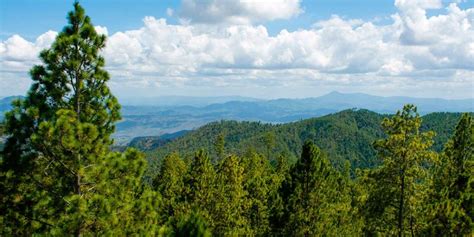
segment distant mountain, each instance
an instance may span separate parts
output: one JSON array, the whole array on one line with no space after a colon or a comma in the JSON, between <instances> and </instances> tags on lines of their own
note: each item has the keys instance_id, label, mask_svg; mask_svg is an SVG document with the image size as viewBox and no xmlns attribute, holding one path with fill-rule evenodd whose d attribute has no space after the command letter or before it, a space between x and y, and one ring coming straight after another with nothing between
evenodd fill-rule
<instances>
[{"instance_id":1,"label":"distant mountain","mask_svg":"<svg viewBox=\"0 0 474 237\"><path fill-rule=\"evenodd\" d=\"M244 101L230 101L223 103L211 104L203 107L187 106L164 107L160 106L123 106L122 112L124 119L119 123L115 137L120 141L127 141L136 136L152 136L184 130L192 130L213 121L224 120L251 121L259 121L267 123L285 123L329 114L347 109L356 108L367 109L378 113L387 114L393 113L402 108L404 104L411 103L417 105L421 115L434 112L474 112L474 99L458 100L430 99L403 97L383 97L357 93L348 94L336 92L332 92L320 97L300 99L287 99Z\"/></svg>"},{"instance_id":2,"label":"distant mountain","mask_svg":"<svg viewBox=\"0 0 474 237\"><path fill-rule=\"evenodd\" d=\"M187 134L190 131L186 130L183 130L178 132L169 134L165 134L160 136L153 136L137 137L132 140L129 144L128 146L131 147L139 149L143 151L153 150L159 147L163 146L172 141Z\"/></svg>"},{"instance_id":3,"label":"distant mountain","mask_svg":"<svg viewBox=\"0 0 474 237\"><path fill-rule=\"evenodd\" d=\"M143 98L139 97L131 98L123 98L120 101L123 106L134 107L159 107L163 108L190 107L212 109L221 108L227 106L238 106L253 109L261 107L268 108L292 109L297 111L308 110L308 111L324 109L334 111L338 111L351 108L363 108L382 113L390 113L408 103L417 104L420 113L425 114L433 112L449 112L470 111L474 110L474 99L455 100L451 100L435 98L418 98L397 96L387 97L377 96L360 93L342 93L335 91L322 96L300 99L292 99L286 98L270 100L265 100L247 97L235 96L209 97L170 96Z\"/></svg>"},{"instance_id":4,"label":"distant mountain","mask_svg":"<svg viewBox=\"0 0 474 237\"><path fill-rule=\"evenodd\" d=\"M259 99L249 97L235 96L227 96L205 97L181 96L160 96L158 97L125 97L119 98L119 102L123 105L128 106L151 106L168 107L185 106L202 107L213 104L219 103L223 103L231 101L259 101Z\"/></svg>"},{"instance_id":5,"label":"distant mountain","mask_svg":"<svg viewBox=\"0 0 474 237\"><path fill-rule=\"evenodd\" d=\"M358 93L346 93L332 92L321 97L304 99L297 101L301 104L308 106L314 106L318 107L323 106L333 109L362 108L371 110L380 113L392 113L404 106L403 105L408 103L417 105L420 114L425 114L435 112L457 112L474 111L474 99L454 100L450 100L435 98L424 98L402 97L398 96L392 97L384 97Z\"/></svg>"},{"instance_id":6,"label":"distant mountain","mask_svg":"<svg viewBox=\"0 0 474 237\"><path fill-rule=\"evenodd\" d=\"M300 99L287 99L261 100L252 98L235 96L225 97L202 97L168 96L144 99L140 98L121 99L123 120L118 123L114 137L118 145L128 144L134 137L151 136L157 136L169 133L173 133L183 130L193 130L213 121L226 120L249 121L258 121L275 124L291 122L309 118L322 116L347 109L358 108L365 109L384 114L393 113L402 108L404 104L409 103L416 104L421 115L434 112L474 112L474 99L456 100L414 98L406 97L383 97L357 93L345 93L333 92L319 97ZM5 111L10 109L10 104L13 99L19 97L8 97L0 100L1 120Z\"/></svg>"}]
</instances>

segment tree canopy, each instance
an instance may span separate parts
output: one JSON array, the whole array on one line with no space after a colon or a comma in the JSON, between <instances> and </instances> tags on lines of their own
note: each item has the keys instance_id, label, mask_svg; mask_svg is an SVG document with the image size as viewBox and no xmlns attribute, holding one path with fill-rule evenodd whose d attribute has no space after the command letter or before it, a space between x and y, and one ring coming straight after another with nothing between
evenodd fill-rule
<instances>
[{"instance_id":1,"label":"tree canopy","mask_svg":"<svg viewBox=\"0 0 474 237\"><path fill-rule=\"evenodd\" d=\"M8 137L5 145L1 167L2 224L4 233L10 235L29 235L36 233L55 235L118 234L145 231L152 232L160 228L155 225L145 225L150 214L155 212L151 205L139 203L150 198L157 198L142 183L141 177L146 168L146 162L142 154L132 149L128 150L124 153L111 152L109 147L114 142L110 137L115 128L114 123L120 119L120 106L105 83L109 80L109 74L103 69L105 62L99 51L105 47L106 37L97 33L83 8L76 2L73 10L68 15L68 23L58 35L50 48L41 52L40 57L42 64L34 66L30 72L33 83L25 98L14 102L12 110L6 114L5 131ZM146 216L136 215L141 212L146 212ZM156 218L152 218L151 223L156 224Z\"/></svg>"},{"instance_id":2,"label":"tree canopy","mask_svg":"<svg viewBox=\"0 0 474 237\"><path fill-rule=\"evenodd\" d=\"M104 68L106 62L100 54L106 43L106 36L98 34L83 8L76 2L68 17L68 22L51 46L40 54L41 64L33 67L30 72L33 83L25 98L15 101L0 127L0 135L7 137L0 158L0 236L298 236L408 236L472 236L474 232L474 158L473 154L474 128L472 114L434 114L421 118L414 105L406 105L394 115L383 116L366 110L349 110L323 117L282 125L229 121L209 124L180 138L149 154L150 166L142 152L132 148L120 152L112 151L114 125L120 118L120 105L107 86L109 75Z\"/></svg>"}]
</instances>

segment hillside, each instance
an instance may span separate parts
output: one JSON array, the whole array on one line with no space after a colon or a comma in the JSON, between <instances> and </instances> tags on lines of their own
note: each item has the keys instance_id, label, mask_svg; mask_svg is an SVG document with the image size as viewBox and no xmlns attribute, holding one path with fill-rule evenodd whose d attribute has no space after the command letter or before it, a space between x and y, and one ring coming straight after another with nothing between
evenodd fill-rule
<instances>
[{"instance_id":1,"label":"hillside","mask_svg":"<svg viewBox=\"0 0 474 237\"><path fill-rule=\"evenodd\" d=\"M256 122L221 121L208 124L160 147L147 152L147 156L153 166L167 154L177 151L184 156L191 156L197 149L204 148L209 152L211 157L216 158L215 144L218 134L224 134L225 140L225 152L230 153L242 154L249 149L254 149L263 154L270 154L272 161L277 156L283 154L291 159L296 159L299 155L301 147L305 140L312 140L328 154L332 163L341 169L346 159L350 162L352 168L372 167L378 163L375 157L375 152L371 145L375 140L384 137L380 124L385 115L380 114L366 110L345 110L340 112L320 117L284 124L275 125ZM461 113L433 113L423 116L422 130L432 130L436 132L434 149L438 151L442 150L444 144L451 135ZM266 139L274 137L274 144L269 151Z\"/></svg>"},{"instance_id":2,"label":"hillside","mask_svg":"<svg viewBox=\"0 0 474 237\"><path fill-rule=\"evenodd\" d=\"M348 93L333 92L319 97L296 99L285 99L261 100L243 97L189 97L181 96L167 97L122 99L126 102L122 107L122 120L117 123L116 130L113 136L117 145L124 145L128 143L134 138L156 136L175 133L184 130L192 130L213 122L221 120L252 121L261 121L265 123L285 123L322 116L348 109L357 108L364 108L381 114L392 113L407 103L416 104L421 115L436 112L459 112L474 111L474 99L456 100L449 100L433 98L429 99L405 97L383 97L357 93ZM7 97L0 100L0 121L4 112L10 109L11 100L19 97Z\"/></svg>"},{"instance_id":3,"label":"hillside","mask_svg":"<svg viewBox=\"0 0 474 237\"><path fill-rule=\"evenodd\" d=\"M178 132L169 134L165 134L160 136L151 136L137 137L132 140L129 144L128 146L138 148L143 151L153 150L166 144L188 133L190 131L184 130Z\"/></svg>"}]
</instances>

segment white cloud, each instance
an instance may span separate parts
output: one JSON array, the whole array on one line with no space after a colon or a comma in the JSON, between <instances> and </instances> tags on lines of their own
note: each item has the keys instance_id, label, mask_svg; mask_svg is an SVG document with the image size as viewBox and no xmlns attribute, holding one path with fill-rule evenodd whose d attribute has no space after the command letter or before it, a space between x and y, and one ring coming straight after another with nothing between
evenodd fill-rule
<instances>
[{"instance_id":1,"label":"white cloud","mask_svg":"<svg viewBox=\"0 0 474 237\"><path fill-rule=\"evenodd\" d=\"M234 93L261 96L311 96L318 90L350 90L384 94L394 94L415 93L419 96L472 97L474 88L474 9L461 9L454 3L447 5L444 13L429 17L426 10L443 7L439 1L396 0L395 5L399 11L392 16L393 22L385 25L354 19L344 19L337 16L315 23L312 28L291 31L284 30L273 36L268 33L265 26L233 24L215 25L192 24L176 25L168 24L165 19L145 17L143 26L135 30L115 33L109 36L104 52L108 69L112 75L111 85L119 92L133 94L129 86L145 93L194 93L199 89L203 93ZM32 43L16 35L0 43L0 71L24 71L35 62L38 52L53 40L56 33L48 32Z\"/></svg>"},{"instance_id":2,"label":"white cloud","mask_svg":"<svg viewBox=\"0 0 474 237\"><path fill-rule=\"evenodd\" d=\"M35 54L31 53L36 51L35 44L24 39L18 35L14 35L1 44L0 51L2 54L2 60L3 58L7 61L26 61L35 59Z\"/></svg>"},{"instance_id":3,"label":"white cloud","mask_svg":"<svg viewBox=\"0 0 474 237\"><path fill-rule=\"evenodd\" d=\"M254 22L259 22L270 21L278 19L288 19L302 13L302 11L300 4L301 0L236 0L183 0L181 4L180 17L187 21L195 23L223 23L246 24Z\"/></svg>"},{"instance_id":4,"label":"white cloud","mask_svg":"<svg viewBox=\"0 0 474 237\"><path fill-rule=\"evenodd\" d=\"M39 63L38 55L40 51L50 46L58 33L52 31L48 31L37 38L34 42L30 42L18 35L14 35L4 41L0 41L0 95L13 95L24 94L32 81L28 77L27 73L32 66Z\"/></svg>"},{"instance_id":5,"label":"white cloud","mask_svg":"<svg viewBox=\"0 0 474 237\"><path fill-rule=\"evenodd\" d=\"M54 40L58 32L48 31L37 38L34 42L30 42L18 35L14 35L4 41L0 41L0 72L7 71L26 71L35 63L39 63L38 55L40 51L50 46Z\"/></svg>"},{"instance_id":6,"label":"white cloud","mask_svg":"<svg viewBox=\"0 0 474 237\"><path fill-rule=\"evenodd\" d=\"M438 9L442 7L442 3L441 0L395 0L395 6L401 10L404 11L414 11L414 12L426 9Z\"/></svg>"},{"instance_id":7,"label":"white cloud","mask_svg":"<svg viewBox=\"0 0 474 237\"><path fill-rule=\"evenodd\" d=\"M98 26L100 25L94 27L95 29L98 34L102 34L107 36L108 35L108 31L106 27L102 26Z\"/></svg>"}]
</instances>

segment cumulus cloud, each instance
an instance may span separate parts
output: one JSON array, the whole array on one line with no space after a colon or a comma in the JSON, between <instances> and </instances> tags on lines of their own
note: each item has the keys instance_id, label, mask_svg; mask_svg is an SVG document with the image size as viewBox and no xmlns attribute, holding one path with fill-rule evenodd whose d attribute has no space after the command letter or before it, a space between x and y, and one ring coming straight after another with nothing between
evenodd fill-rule
<instances>
[{"instance_id":1,"label":"cumulus cloud","mask_svg":"<svg viewBox=\"0 0 474 237\"><path fill-rule=\"evenodd\" d=\"M94 27L97 33L99 34L108 35L108 31L106 27L102 26L96 26Z\"/></svg>"},{"instance_id":2,"label":"cumulus cloud","mask_svg":"<svg viewBox=\"0 0 474 237\"><path fill-rule=\"evenodd\" d=\"M181 4L180 16L183 20L192 22L193 23L223 23L246 24L254 22L259 22L270 21L278 19L288 19L302 13L302 11L300 4L301 0L274 0L270 1L254 0L204 0L183 0Z\"/></svg>"},{"instance_id":3,"label":"cumulus cloud","mask_svg":"<svg viewBox=\"0 0 474 237\"><path fill-rule=\"evenodd\" d=\"M437 0L395 0L398 11L392 15L392 23L379 25L374 22L342 18L336 15L326 20L317 22L310 28L293 31L283 30L275 35L270 35L264 25L240 24L208 25L198 24L168 24L164 18L144 17L142 28L110 35L103 53L107 61L107 68L112 75L111 85L120 91L130 87L153 93L158 88L189 88L199 88L205 92L220 90L226 93L241 93L246 90L251 95L267 90L282 96L310 96L313 90L332 90L337 89L361 91L384 94L416 93L416 95L454 97L471 97L474 89L474 15L474 9L462 9L455 3L444 6ZM31 43L17 35L0 42L0 71L23 70L31 65L40 49L52 42L56 33L50 31ZM429 16L427 10L445 8L442 14ZM245 14L226 13L227 20L232 21ZM209 1L216 5L212 9L219 11L219 1ZM105 27L97 31L108 33ZM194 1L184 1L183 5L190 4ZM259 13L261 18L251 19L263 19L265 15Z\"/></svg>"},{"instance_id":4,"label":"cumulus cloud","mask_svg":"<svg viewBox=\"0 0 474 237\"><path fill-rule=\"evenodd\" d=\"M35 41L31 42L18 35L14 35L4 41L0 41L0 95L13 95L24 94L31 82L27 75L27 73L34 64L40 63L38 56L40 51L50 46L56 37L57 33L53 31L49 31L37 37Z\"/></svg>"},{"instance_id":5,"label":"cumulus cloud","mask_svg":"<svg viewBox=\"0 0 474 237\"><path fill-rule=\"evenodd\" d=\"M35 63L39 63L38 56L39 52L44 49L50 46L54 40L58 32L49 31L39 36L34 42L28 41L22 37L18 35L14 35L4 41L0 41L0 72L7 71L25 71Z\"/></svg>"}]
</instances>

